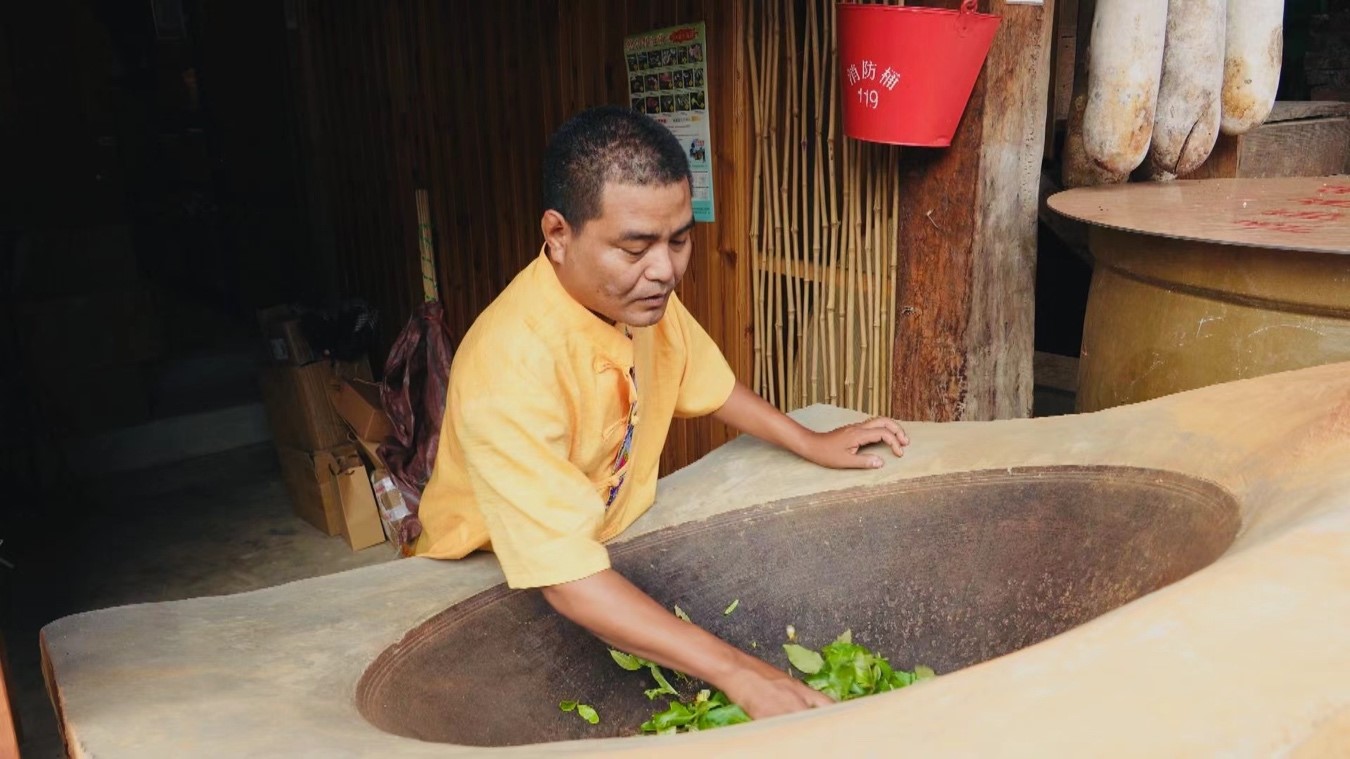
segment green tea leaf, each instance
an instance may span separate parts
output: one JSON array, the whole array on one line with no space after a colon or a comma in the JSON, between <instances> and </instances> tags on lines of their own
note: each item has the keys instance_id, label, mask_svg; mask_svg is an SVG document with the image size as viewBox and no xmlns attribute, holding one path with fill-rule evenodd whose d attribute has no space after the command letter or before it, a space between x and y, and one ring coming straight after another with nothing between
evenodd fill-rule
<instances>
[{"instance_id":1,"label":"green tea leaf","mask_svg":"<svg viewBox=\"0 0 1350 759\"><path fill-rule=\"evenodd\" d=\"M916 683L918 681L934 679L936 677L936 673L929 667L923 665L919 665L914 668L913 679Z\"/></svg>"},{"instance_id":2,"label":"green tea leaf","mask_svg":"<svg viewBox=\"0 0 1350 759\"><path fill-rule=\"evenodd\" d=\"M686 725L693 719L693 712L685 705L677 701L672 701L667 704L667 709L652 715L651 719L641 725L641 730L645 732L652 732L661 733L667 730L673 730Z\"/></svg>"},{"instance_id":3,"label":"green tea leaf","mask_svg":"<svg viewBox=\"0 0 1350 759\"><path fill-rule=\"evenodd\" d=\"M799 670L808 674L817 674L825 663L820 654L797 644L790 643L783 646L791 664Z\"/></svg>"},{"instance_id":4,"label":"green tea leaf","mask_svg":"<svg viewBox=\"0 0 1350 759\"><path fill-rule=\"evenodd\" d=\"M841 643L851 644L852 640L851 629L847 629L839 635L834 642Z\"/></svg>"},{"instance_id":5,"label":"green tea leaf","mask_svg":"<svg viewBox=\"0 0 1350 759\"><path fill-rule=\"evenodd\" d=\"M643 660L638 657L610 648L609 652L614 661L622 668L629 671L636 671L644 667Z\"/></svg>"},{"instance_id":6,"label":"green tea leaf","mask_svg":"<svg viewBox=\"0 0 1350 759\"><path fill-rule=\"evenodd\" d=\"M653 678L657 683L659 687L655 690L658 695L663 694L668 694L679 698L680 694L670 685L669 681L665 678L661 669L658 665L651 663L649 666L649 670ZM654 697L649 695L649 699Z\"/></svg>"},{"instance_id":7,"label":"green tea leaf","mask_svg":"<svg viewBox=\"0 0 1350 759\"><path fill-rule=\"evenodd\" d=\"M675 616L686 622L692 623L692 621L688 615L677 604L673 607Z\"/></svg>"},{"instance_id":8,"label":"green tea leaf","mask_svg":"<svg viewBox=\"0 0 1350 759\"><path fill-rule=\"evenodd\" d=\"M592 725L597 724L600 720L599 715L593 707L585 704L577 704L576 709L579 716Z\"/></svg>"},{"instance_id":9,"label":"green tea leaf","mask_svg":"<svg viewBox=\"0 0 1350 759\"><path fill-rule=\"evenodd\" d=\"M727 616L734 612L738 607L740 602L739 599L735 599L723 612L724 616Z\"/></svg>"},{"instance_id":10,"label":"green tea leaf","mask_svg":"<svg viewBox=\"0 0 1350 759\"><path fill-rule=\"evenodd\" d=\"M700 717L696 725L699 729L706 730L736 724L746 723L751 721L748 715L737 705L713 707Z\"/></svg>"}]
</instances>

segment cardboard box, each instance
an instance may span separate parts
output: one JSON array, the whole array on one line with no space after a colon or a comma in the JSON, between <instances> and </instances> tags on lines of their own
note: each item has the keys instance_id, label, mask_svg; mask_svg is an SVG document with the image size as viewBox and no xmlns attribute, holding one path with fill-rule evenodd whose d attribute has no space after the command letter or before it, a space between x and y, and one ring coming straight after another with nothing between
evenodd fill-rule
<instances>
[{"instance_id":1,"label":"cardboard box","mask_svg":"<svg viewBox=\"0 0 1350 759\"><path fill-rule=\"evenodd\" d=\"M369 363L363 360L358 362L316 362L302 367L290 366L266 366L260 370L260 385L275 443L279 446L307 451L326 450L350 441L350 432L330 403L330 394L344 378L371 379Z\"/></svg>"},{"instance_id":2,"label":"cardboard box","mask_svg":"<svg viewBox=\"0 0 1350 759\"><path fill-rule=\"evenodd\" d=\"M355 446L348 444L325 450L310 452L282 447L278 449L284 483L291 497L294 511L300 517L328 535L342 535L353 550L360 550L386 541L381 518L368 472Z\"/></svg>"},{"instance_id":3,"label":"cardboard box","mask_svg":"<svg viewBox=\"0 0 1350 759\"><path fill-rule=\"evenodd\" d=\"M342 534L354 552L385 542L385 536L368 472L355 449L351 447L350 454L338 459L339 472L335 475L342 513Z\"/></svg>"},{"instance_id":4,"label":"cardboard box","mask_svg":"<svg viewBox=\"0 0 1350 759\"><path fill-rule=\"evenodd\" d=\"M343 379L331 396L332 405L338 414L348 425L359 439L373 442L377 444L394 435L394 430L392 422L383 410L381 396L381 386L375 383L357 379Z\"/></svg>"},{"instance_id":5,"label":"cardboard box","mask_svg":"<svg viewBox=\"0 0 1350 759\"><path fill-rule=\"evenodd\" d=\"M302 366L315 362L316 358L303 333L298 311L289 306L275 306L258 311L259 324L267 343L267 358L274 363Z\"/></svg>"},{"instance_id":6,"label":"cardboard box","mask_svg":"<svg viewBox=\"0 0 1350 759\"><path fill-rule=\"evenodd\" d=\"M278 447L283 481L291 497L294 513L328 535L337 535L342 531L343 514L334 472L338 470L337 457L330 451L310 452L283 447Z\"/></svg>"},{"instance_id":7,"label":"cardboard box","mask_svg":"<svg viewBox=\"0 0 1350 759\"><path fill-rule=\"evenodd\" d=\"M358 438L355 442L359 449L369 468L374 472L387 470L387 465L378 450L380 444L370 440Z\"/></svg>"}]
</instances>

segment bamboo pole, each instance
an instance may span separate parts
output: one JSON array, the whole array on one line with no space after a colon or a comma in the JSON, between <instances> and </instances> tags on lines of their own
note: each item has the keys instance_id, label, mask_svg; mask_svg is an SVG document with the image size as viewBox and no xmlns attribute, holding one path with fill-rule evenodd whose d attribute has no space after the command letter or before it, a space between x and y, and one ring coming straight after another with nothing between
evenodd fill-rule
<instances>
[{"instance_id":1,"label":"bamboo pole","mask_svg":"<svg viewBox=\"0 0 1350 759\"><path fill-rule=\"evenodd\" d=\"M841 233L841 205L840 176L836 148L839 142L837 127L839 116L837 42L836 37L836 15L827 7L825 14L827 31L824 39L828 41L828 65L826 77L830 83L831 90L828 128L825 142L829 185L827 197L830 229L826 254L827 267L836 271L840 263ZM834 368L838 345L835 316L838 294L838 277L833 277L829 284L824 318L826 337L826 376L828 380L827 402L834 404L839 403L839 380Z\"/></svg>"},{"instance_id":2,"label":"bamboo pole","mask_svg":"<svg viewBox=\"0 0 1350 759\"><path fill-rule=\"evenodd\" d=\"M824 143L822 108L826 98L822 71L823 67L818 19L820 14L819 0L809 0L807 11L808 25L808 46L815 88L814 127L814 144L815 148L813 205L814 209L811 246L811 264L814 271L822 271L823 245L828 232L823 161ZM822 297L825 283L818 278L813 281L812 295L810 371L810 386L808 403L821 401L820 376L820 354L823 337L820 315L823 311Z\"/></svg>"},{"instance_id":3,"label":"bamboo pole","mask_svg":"<svg viewBox=\"0 0 1350 759\"><path fill-rule=\"evenodd\" d=\"M429 301L439 300L439 290L437 282L428 194L425 189L415 189L415 201L418 225L418 236L422 283L424 300Z\"/></svg>"},{"instance_id":4,"label":"bamboo pole","mask_svg":"<svg viewBox=\"0 0 1350 759\"><path fill-rule=\"evenodd\" d=\"M886 382L883 398L888 406L883 410L886 415L894 415L894 410L889 407L889 399L893 398L894 382L893 360L895 345L896 313L895 293L897 285L899 253L900 195L898 187L900 178L900 154L898 149L892 151L890 172L892 179L891 213L889 226L890 236L887 252L889 259L888 268L886 305L888 309L884 321L887 326L886 357L882 369Z\"/></svg>"},{"instance_id":5,"label":"bamboo pole","mask_svg":"<svg viewBox=\"0 0 1350 759\"><path fill-rule=\"evenodd\" d=\"M766 395L766 384L764 351L766 315L764 308L764 277L765 265L761 234L764 157L766 138L763 92L764 88L762 59L764 34L755 35L755 27L763 19L763 14L755 14L757 18L746 23L747 33L751 38L747 53L750 74L752 114L755 138L753 143L754 159L749 237L752 260L753 335L753 372L752 387L757 394ZM755 46L756 39L762 44Z\"/></svg>"},{"instance_id":6,"label":"bamboo pole","mask_svg":"<svg viewBox=\"0 0 1350 759\"><path fill-rule=\"evenodd\" d=\"M798 95L797 79L803 78L797 55L797 42L794 0L784 0L784 15L788 18L785 48L787 55L787 81L788 109L786 115L786 138L784 142L784 162L787 166L787 180L783 186L783 204L787 210L786 219L787 242L785 254L788 258L788 276L785 281L788 330L786 341L788 354L785 358L786 374L783 378L784 407L789 410L800 405L797 393L796 370L798 323L798 296L801 280L796 276L800 253L800 202L802 193L800 171L805 165L805 155L800 153L803 134L799 128L801 105Z\"/></svg>"},{"instance_id":7,"label":"bamboo pole","mask_svg":"<svg viewBox=\"0 0 1350 759\"><path fill-rule=\"evenodd\" d=\"M780 187L778 159L778 125L779 63L781 54L778 46L781 39L781 21L776 3L770 3L770 40L768 60L769 77L767 109L769 128L768 172L770 189ZM784 374L783 357L783 330L778 277L770 277L769 301L773 319L773 339L768 342L769 353L768 360L771 369L776 369L769 387L769 402L778 405L778 384ZM770 257L781 256L783 231L782 223L781 192L772 192L770 202L772 222Z\"/></svg>"},{"instance_id":8,"label":"bamboo pole","mask_svg":"<svg viewBox=\"0 0 1350 759\"><path fill-rule=\"evenodd\" d=\"M883 352L881 337L882 294L886 288L879 286L884 282L881 263L882 243L881 231L884 226L884 194L886 190L885 182L889 180L887 153L892 149L884 147L878 150L879 155L873 157L874 179L872 201L872 212L870 216L871 230L869 237L870 263L868 280L876 285L871 289L871 322L869 388L868 414L879 414L879 390L882 380L878 375L881 368L879 360Z\"/></svg>"}]
</instances>

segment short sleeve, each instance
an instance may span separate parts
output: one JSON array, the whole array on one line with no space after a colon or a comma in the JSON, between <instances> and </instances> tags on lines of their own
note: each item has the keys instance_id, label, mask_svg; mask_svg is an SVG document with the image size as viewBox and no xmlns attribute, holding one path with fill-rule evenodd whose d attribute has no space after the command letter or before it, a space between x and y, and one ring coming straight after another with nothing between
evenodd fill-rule
<instances>
[{"instance_id":1,"label":"short sleeve","mask_svg":"<svg viewBox=\"0 0 1350 759\"><path fill-rule=\"evenodd\" d=\"M735 376L721 351L712 339L677 298L672 296L670 307L672 314L676 317L685 346L686 363L674 409L674 416L680 418L698 417L710 414L722 407L730 396L735 384Z\"/></svg>"},{"instance_id":2,"label":"short sleeve","mask_svg":"<svg viewBox=\"0 0 1350 759\"><path fill-rule=\"evenodd\" d=\"M528 372L498 368L490 385L463 388L453 392L461 396L448 405L457 416L452 427L462 447L469 483L488 529L492 548L511 588L548 586L583 578L610 567L607 549L597 539L605 508L598 492L582 471L567 459L570 436L567 403L550 377L547 383Z\"/></svg>"}]
</instances>

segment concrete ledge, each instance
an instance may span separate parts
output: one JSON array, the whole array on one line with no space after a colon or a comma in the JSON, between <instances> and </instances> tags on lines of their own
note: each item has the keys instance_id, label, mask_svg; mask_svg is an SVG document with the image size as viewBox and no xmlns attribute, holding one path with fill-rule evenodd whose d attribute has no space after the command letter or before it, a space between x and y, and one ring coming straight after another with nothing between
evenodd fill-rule
<instances>
[{"instance_id":1,"label":"concrete ledge","mask_svg":"<svg viewBox=\"0 0 1350 759\"><path fill-rule=\"evenodd\" d=\"M911 452L878 471L826 472L751 439L739 439L660 483L658 505L633 527L634 535L768 501L933 474L1005 467L1118 465L1169 470L1214 482L1235 495L1243 524L1231 549L1206 569L1057 637L911 689L805 713L697 735L570 742L490 750L503 756L628 754L646 756L709 754L837 755L858 750L936 756L1330 756L1350 740L1350 496L1350 364L1338 364L1222 385L1093 414L1014 421L909 425ZM44 656L72 755L79 757L280 756L458 756L487 750L426 743L379 732L356 713L353 690L367 664L411 629L446 607L502 581L493 557L478 556L457 563L405 560L239 595L109 609L61 619L43 630ZM851 412L818 405L796 414L807 424L822 429L858 418Z\"/></svg>"}]
</instances>

